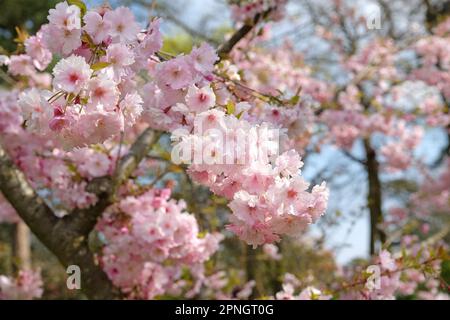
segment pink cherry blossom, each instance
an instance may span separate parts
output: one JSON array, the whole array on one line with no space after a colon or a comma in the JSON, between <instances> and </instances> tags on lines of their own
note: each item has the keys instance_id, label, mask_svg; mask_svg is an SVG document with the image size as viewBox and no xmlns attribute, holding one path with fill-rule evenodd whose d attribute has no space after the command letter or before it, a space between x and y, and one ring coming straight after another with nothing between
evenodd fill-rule
<instances>
[{"instance_id":1,"label":"pink cherry blossom","mask_svg":"<svg viewBox=\"0 0 450 320\"><path fill-rule=\"evenodd\" d=\"M53 73L54 77L53 84L57 89L66 91L67 92L77 94L87 85L88 81L92 74L92 71L90 67L86 62L84 58L77 56L73 55L69 57L64 59L63 59L56 64L54 68Z\"/></svg>"},{"instance_id":2,"label":"pink cherry blossom","mask_svg":"<svg viewBox=\"0 0 450 320\"><path fill-rule=\"evenodd\" d=\"M114 10L106 12L103 18L104 21L109 24L110 28L111 36L116 39L125 43L128 43L135 40L137 32L139 31L139 26L135 21L134 16L130 9L123 7L119 7Z\"/></svg>"},{"instance_id":3,"label":"pink cherry blossom","mask_svg":"<svg viewBox=\"0 0 450 320\"><path fill-rule=\"evenodd\" d=\"M106 19L97 12L93 11L89 11L84 15L83 20L85 24L83 28L89 35L91 37L95 44L99 44L102 42L107 40L111 35L111 21Z\"/></svg>"},{"instance_id":4,"label":"pink cherry blossom","mask_svg":"<svg viewBox=\"0 0 450 320\"><path fill-rule=\"evenodd\" d=\"M81 29L77 29L67 30L60 28L50 24L41 26L41 30L43 37L43 41L45 45L52 53L56 54L60 54L64 56L68 56L75 50L81 46Z\"/></svg>"},{"instance_id":5,"label":"pink cherry blossom","mask_svg":"<svg viewBox=\"0 0 450 320\"><path fill-rule=\"evenodd\" d=\"M58 28L67 30L69 31L75 29L81 29L80 8L74 5L70 5L66 2L59 2L54 9L50 9L49 12L48 19L51 24Z\"/></svg>"},{"instance_id":6,"label":"pink cherry blossom","mask_svg":"<svg viewBox=\"0 0 450 320\"><path fill-rule=\"evenodd\" d=\"M131 125L135 123L141 114L143 109L142 106L143 101L140 95L135 92L131 93L128 93L123 99L120 103L119 106L120 109L123 113L125 120L127 123L127 125Z\"/></svg>"},{"instance_id":7,"label":"pink cherry blossom","mask_svg":"<svg viewBox=\"0 0 450 320\"><path fill-rule=\"evenodd\" d=\"M195 70L205 75L212 73L214 64L218 59L218 57L214 49L209 45L204 43L199 47L193 49L190 55L193 66Z\"/></svg>"},{"instance_id":8,"label":"pink cherry blossom","mask_svg":"<svg viewBox=\"0 0 450 320\"><path fill-rule=\"evenodd\" d=\"M8 72L13 75L18 76L18 75L29 76L33 74L34 72L34 66L32 60L32 58L28 55L23 54L19 55L15 55L11 56L9 61L8 68Z\"/></svg>"},{"instance_id":9,"label":"pink cherry blossom","mask_svg":"<svg viewBox=\"0 0 450 320\"><path fill-rule=\"evenodd\" d=\"M87 87L87 91L89 92L89 104L98 109L98 105L101 105L103 109L108 111L112 111L116 108L119 98L119 91L117 88L117 84L111 79L107 76L102 74L98 76L89 80Z\"/></svg>"},{"instance_id":10,"label":"pink cherry blossom","mask_svg":"<svg viewBox=\"0 0 450 320\"><path fill-rule=\"evenodd\" d=\"M157 71L157 76L161 81L160 85L163 87L169 87L176 90L187 87L192 84L193 80L193 76L188 60L185 56L180 56L165 62L159 64Z\"/></svg>"},{"instance_id":11,"label":"pink cherry blossom","mask_svg":"<svg viewBox=\"0 0 450 320\"><path fill-rule=\"evenodd\" d=\"M104 176L109 172L111 161L107 155L103 153L97 152L89 148L81 148L73 151L72 156L74 163L77 164L79 172L84 176L88 178L92 178Z\"/></svg>"},{"instance_id":12,"label":"pink cherry blossom","mask_svg":"<svg viewBox=\"0 0 450 320\"><path fill-rule=\"evenodd\" d=\"M215 106L215 97L214 93L210 87L208 86L199 89L194 86L190 86L187 93L186 98L186 102L190 110L196 112L200 112L205 111Z\"/></svg>"},{"instance_id":13,"label":"pink cherry blossom","mask_svg":"<svg viewBox=\"0 0 450 320\"><path fill-rule=\"evenodd\" d=\"M42 32L40 31L34 36L29 37L25 42L26 53L32 58L35 66L38 70L42 71L48 66L52 59L52 55L50 51L46 48L44 44Z\"/></svg>"}]
</instances>

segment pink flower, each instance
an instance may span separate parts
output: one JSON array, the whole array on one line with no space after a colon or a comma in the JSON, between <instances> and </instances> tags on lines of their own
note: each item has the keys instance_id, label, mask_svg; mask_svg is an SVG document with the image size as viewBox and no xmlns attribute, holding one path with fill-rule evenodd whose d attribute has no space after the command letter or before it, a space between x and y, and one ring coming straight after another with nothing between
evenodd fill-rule
<instances>
[{"instance_id":1,"label":"pink flower","mask_svg":"<svg viewBox=\"0 0 450 320\"><path fill-rule=\"evenodd\" d=\"M18 76L19 75L28 76L32 75L35 71L32 61L31 57L28 55L23 54L19 55L11 55L8 67L8 72L12 75Z\"/></svg>"},{"instance_id":2,"label":"pink flower","mask_svg":"<svg viewBox=\"0 0 450 320\"><path fill-rule=\"evenodd\" d=\"M303 167L303 163L299 154L293 150L290 150L277 157L276 162L276 169L284 176L292 176L296 175L300 173L300 169Z\"/></svg>"},{"instance_id":3,"label":"pink flower","mask_svg":"<svg viewBox=\"0 0 450 320\"><path fill-rule=\"evenodd\" d=\"M93 11L89 11L84 15L83 19L85 23L83 28L89 35L92 39L95 44L99 44L108 39L111 35L111 22L105 19L97 12Z\"/></svg>"},{"instance_id":4,"label":"pink flower","mask_svg":"<svg viewBox=\"0 0 450 320\"><path fill-rule=\"evenodd\" d=\"M107 139L119 134L124 128L123 118L120 113L114 112L95 111L94 112L81 115L68 133L67 142L72 142L72 146L80 146L101 143Z\"/></svg>"},{"instance_id":5,"label":"pink flower","mask_svg":"<svg viewBox=\"0 0 450 320\"><path fill-rule=\"evenodd\" d=\"M109 158L106 154L95 151L89 148L81 148L75 150L72 154L73 161L77 164L77 168L80 173L84 176L90 178L105 176L108 172L110 167L111 162Z\"/></svg>"},{"instance_id":6,"label":"pink flower","mask_svg":"<svg viewBox=\"0 0 450 320\"><path fill-rule=\"evenodd\" d=\"M36 88L33 88L23 92L19 96L18 104L22 110L22 116L26 123L25 124L28 130L38 133L42 134L48 132L48 123L52 117L53 109L47 101L48 93L44 94Z\"/></svg>"},{"instance_id":7,"label":"pink flower","mask_svg":"<svg viewBox=\"0 0 450 320\"><path fill-rule=\"evenodd\" d=\"M170 199L170 189L159 190L154 189L136 197L130 196L122 199L117 206L109 208L97 226L97 230L103 235L107 243L103 249L101 257L103 269L114 284L132 298L148 299L170 292L171 285L179 280L183 269L191 270L192 274L204 278L202 265L218 248L221 237L214 234L206 234L203 238L198 236L199 229L195 217L184 211L186 206L183 202ZM116 218L116 214L127 215L128 221ZM128 290L132 287L136 290ZM165 263L170 262L170 266Z\"/></svg>"},{"instance_id":8,"label":"pink flower","mask_svg":"<svg viewBox=\"0 0 450 320\"><path fill-rule=\"evenodd\" d=\"M34 36L29 37L25 42L25 46L26 52L33 60L34 65L38 70L42 71L48 66L52 59L52 54L44 45L42 32L40 31Z\"/></svg>"},{"instance_id":9,"label":"pink flower","mask_svg":"<svg viewBox=\"0 0 450 320\"><path fill-rule=\"evenodd\" d=\"M67 2L59 2L54 9L50 9L49 12L48 19L51 24L58 28L70 31L76 29L80 29L81 27L80 10L78 6L72 5L68 5Z\"/></svg>"},{"instance_id":10,"label":"pink flower","mask_svg":"<svg viewBox=\"0 0 450 320\"><path fill-rule=\"evenodd\" d=\"M140 43L138 47L138 52L141 58L147 59L156 52L162 48L163 43L163 39L161 33L159 29L160 25L160 20L155 18L151 23L144 37Z\"/></svg>"},{"instance_id":11,"label":"pink flower","mask_svg":"<svg viewBox=\"0 0 450 320\"><path fill-rule=\"evenodd\" d=\"M59 132L64 128L68 126L70 122L69 121L68 119L62 116L56 116L50 120L49 125L50 130L57 132Z\"/></svg>"},{"instance_id":12,"label":"pink flower","mask_svg":"<svg viewBox=\"0 0 450 320\"><path fill-rule=\"evenodd\" d=\"M136 36L139 30L139 26L135 21L134 16L130 9L123 7L119 7L112 11L107 11L104 16L103 20L109 24L110 28L111 36L124 43L129 43L136 39Z\"/></svg>"},{"instance_id":13,"label":"pink flower","mask_svg":"<svg viewBox=\"0 0 450 320\"><path fill-rule=\"evenodd\" d=\"M105 75L101 74L96 77L91 79L90 78L87 88L89 95L89 105L91 105L95 108L98 108L100 104L102 108L107 111L114 111L117 105L119 98L119 91L116 83Z\"/></svg>"},{"instance_id":14,"label":"pink flower","mask_svg":"<svg viewBox=\"0 0 450 320\"><path fill-rule=\"evenodd\" d=\"M120 109L123 113L127 126L132 126L137 120L141 114L143 109L142 106L143 101L140 95L135 92L134 93L130 93L126 95L119 105Z\"/></svg>"},{"instance_id":15,"label":"pink flower","mask_svg":"<svg viewBox=\"0 0 450 320\"><path fill-rule=\"evenodd\" d=\"M40 298L43 293L43 284L41 276L40 271L24 270L20 270L18 275L15 279L0 275L0 300L30 300L36 298Z\"/></svg>"},{"instance_id":16,"label":"pink flower","mask_svg":"<svg viewBox=\"0 0 450 320\"><path fill-rule=\"evenodd\" d=\"M193 80L193 75L190 67L185 56L181 56L162 63L158 65L157 73L157 77L159 82L162 87L166 86L176 90L187 87L192 84Z\"/></svg>"},{"instance_id":17,"label":"pink flower","mask_svg":"<svg viewBox=\"0 0 450 320\"><path fill-rule=\"evenodd\" d=\"M86 62L84 58L77 56L73 55L69 57L61 60L56 64L53 70L54 79L53 84L57 89L65 91L71 93L78 94L87 84L92 74L90 67Z\"/></svg>"},{"instance_id":18,"label":"pink flower","mask_svg":"<svg viewBox=\"0 0 450 320\"><path fill-rule=\"evenodd\" d=\"M59 54L66 56L70 55L73 51L80 47L82 43L81 40L81 29L77 29L67 30L55 27L54 25L48 24L41 27L43 41L45 45L52 53Z\"/></svg>"},{"instance_id":19,"label":"pink flower","mask_svg":"<svg viewBox=\"0 0 450 320\"><path fill-rule=\"evenodd\" d=\"M215 96L213 91L210 86L206 86L200 89L195 86L190 86L187 93L186 98L186 102L190 110L194 112L200 112L205 111L215 106Z\"/></svg>"},{"instance_id":20,"label":"pink flower","mask_svg":"<svg viewBox=\"0 0 450 320\"><path fill-rule=\"evenodd\" d=\"M206 75L210 73L214 70L214 64L219 59L215 51L211 46L203 42L201 46L192 50L189 56L190 56L194 69L202 74Z\"/></svg>"},{"instance_id":21,"label":"pink flower","mask_svg":"<svg viewBox=\"0 0 450 320\"><path fill-rule=\"evenodd\" d=\"M382 268L389 271L395 271L397 268L395 261L391 256L391 253L386 250L382 250L379 254L379 260Z\"/></svg>"},{"instance_id":22,"label":"pink flower","mask_svg":"<svg viewBox=\"0 0 450 320\"><path fill-rule=\"evenodd\" d=\"M108 48L106 52L106 61L109 62L114 69L115 75L115 79L120 79L124 74L125 76L124 68L128 67L135 62L134 56L132 51L125 45L121 43L111 44Z\"/></svg>"},{"instance_id":23,"label":"pink flower","mask_svg":"<svg viewBox=\"0 0 450 320\"><path fill-rule=\"evenodd\" d=\"M294 287L292 284L288 283L283 283L282 287L282 291L276 293L276 299L279 300L291 300L295 299L294 294Z\"/></svg>"}]
</instances>

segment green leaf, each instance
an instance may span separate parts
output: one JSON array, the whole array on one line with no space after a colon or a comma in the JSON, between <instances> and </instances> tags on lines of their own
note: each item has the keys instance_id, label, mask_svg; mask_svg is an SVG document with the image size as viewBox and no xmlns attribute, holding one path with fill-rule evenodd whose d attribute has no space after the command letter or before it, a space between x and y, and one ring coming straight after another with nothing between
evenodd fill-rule
<instances>
[{"instance_id":1,"label":"green leaf","mask_svg":"<svg viewBox=\"0 0 450 320\"><path fill-rule=\"evenodd\" d=\"M235 110L235 105L231 100L227 103L226 108L227 110L227 114L231 115L234 114Z\"/></svg>"},{"instance_id":2,"label":"green leaf","mask_svg":"<svg viewBox=\"0 0 450 320\"><path fill-rule=\"evenodd\" d=\"M94 64L90 67L95 71L97 71L109 66L110 65L112 64L108 62L98 62Z\"/></svg>"},{"instance_id":3,"label":"green leaf","mask_svg":"<svg viewBox=\"0 0 450 320\"><path fill-rule=\"evenodd\" d=\"M73 5L74 5L80 8L81 13L81 17L83 17L87 11L87 9L86 5L83 1L79 0L67 0L68 4Z\"/></svg>"},{"instance_id":4,"label":"green leaf","mask_svg":"<svg viewBox=\"0 0 450 320\"><path fill-rule=\"evenodd\" d=\"M292 97L289 102L290 102L291 105L296 105L300 100L300 96L298 95L296 95Z\"/></svg>"}]
</instances>

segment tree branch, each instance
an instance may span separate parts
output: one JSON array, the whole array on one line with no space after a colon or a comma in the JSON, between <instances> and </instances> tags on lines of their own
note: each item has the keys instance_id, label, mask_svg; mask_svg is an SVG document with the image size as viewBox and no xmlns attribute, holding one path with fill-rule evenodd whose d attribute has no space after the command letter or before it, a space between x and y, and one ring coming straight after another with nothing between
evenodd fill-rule
<instances>
[{"instance_id":1,"label":"tree branch","mask_svg":"<svg viewBox=\"0 0 450 320\"><path fill-rule=\"evenodd\" d=\"M82 272L82 288L88 296L94 299L113 299L119 295L103 271L94 261L93 256L89 249L87 242L87 236L80 234L62 219L58 219L54 214L52 210L35 192L28 183L25 176L8 157L5 150L0 146L0 190L31 230L48 249L53 252L64 266L73 265L79 266Z\"/></svg>"},{"instance_id":2,"label":"tree branch","mask_svg":"<svg viewBox=\"0 0 450 320\"><path fill-rule=\"evenodd\" d=\"M370 253L371 255L375 254L375 247L378 240L383 244L386 240L386 236L384 232L377 227L383 222L382 203L381 184L379 176L379 164L376 158L376 152L371 146L369 138L365 138L364 141L364 146L366 153L366 168L368 179L368 186L367 203L370 214Z\"/></svg>"},{"instance_id":3,"label":"tree branch","mask_svg":"<svg viewBox=\"0 0 450 320\"><path fill-rule=\"evenodd\" d=\"M349 152L350 151L344 150L342 149L343 154L347 156L350 159L356 162L365 166L367 165L367 162L361 159L360 159Z\"/></svg>"},{"instance_id":4,"label":"tree branch","mask_svg":"<svg viewBox=\"0 0 450 320\"><path fill-rule=\"evenodd\" d=\"M227 57L237 43L249 33L254 27L258 23L269 15L275 8L270 8L262 13L257 14L251 22L246 23L232 35L230 39L222 44L218 49L217 53L221 60Z\"/></svg>"},{"instance_id":5,"label":"tree branch","mask_svg":"<svg viewBox=\"0 0 450 320\"><path fill-rule=\"evenodd\" d=\"M131 147L128 153L120 160L118 168L113 179L113 191L125 181L138 166L143 159L144 159L151 149L154 144L158 141L162 134L162 132L156 131L148 127L136 140Z\"/></svg>"},{"instance_id":6,"label":"tree branch","mask_svg":"<svg viewBox=\"0 0 450 320\"><path fill-rule=\"evenodd\" d=\"M152 147L159 139L163 132L158 132L148 128L136 139L129 151L125 156L121 158L115 171L113 177L107 176L93 179L86 190L97 195L98 201L95 205L86 209L80 209L74 210L71 214L64 217L65 223L81 234L88 235L95 226L98 218L108 206L114 202L116 193L118 189L129 177L148 153Z\"/></svg>"}]
</instances>

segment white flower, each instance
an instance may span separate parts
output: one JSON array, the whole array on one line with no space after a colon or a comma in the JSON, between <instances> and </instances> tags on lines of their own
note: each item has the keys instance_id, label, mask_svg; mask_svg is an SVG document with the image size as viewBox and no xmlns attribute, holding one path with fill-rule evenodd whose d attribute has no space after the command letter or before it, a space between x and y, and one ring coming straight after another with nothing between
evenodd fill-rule
<instances>
[{"instance_id":1,"label":"white flower","mask_svg":"<svg viewBox=\"0 0 450 320\"><path fill-rule=\"evenodd\" d=\"M193 85L189 87L188 92L186 96L186 102L189 107L191 111L198 112L202 112L214 107L216 99L215 100L215 95L212 89L208 85L200 89Z\"/></svg>"},{"instance_id":2,"label":"white flower","mask_svg":"<svg viewBox=\"0 0 450 320\"><path fill-rule=\"evenodd\" d=\"M119 97L119 90L117 89L117 85L114 81L103 74L89 80L88 86L89 98L89 104L95 107L102 105L103 109L109 111L113 111L117 104Z\"/></svg>"},{"instance_id":3,"label":"white flower","mask_svg":"<svg viewBox=\"0 0 450 320\"><path fill-rule=\"evenodd\" d=\"M111 29L111 22L105 19L98 13L94 11L90 11L83 17L85 24L84 29L91 37L95 44L98 44L107 39L110 35Z\"/></svg>"},{"instance_id":4,"label":"white flower","mask_svg":"<svg viewBox=\"0 0 450 320\"><path fill-rule=\"evenodd\" d=\"M58 3L54 9L50 9L49 12L48 19L51 24L57 27L65 30L69 30L80 29L81 27L80 10L77 6L73 5L68 6L67 2Z\"/></svg>"},{"instance_id":5,"label":"white flower","mask_svg":"<svg viewBox=\"0 0 450 320\"><path fill-rule=\"evenodd\" d=\"M143 102L143 101L140 95L135 92L133 93L128 93L122 101L121 101L119 106L123 113L128 125L131 125L135 123L138 117L139 117L143 110L142 106Z\"/></svg>"},{"instance_id":6,"label":"white flower","mask_svg":"<svg viewBox=\"0 0 450 320\"><path fill-rule=\"evenodd\" d=\"M54 77L53 84L56 89L62 90L67 92L76 94L80 92L89 80L92 73L92 71L87 63L83 57L73 55L65 59L59 61L54 68L53 73Z\"/></svg>"},{"instance_id":7,"label":"white flower","mask_svg":"<svg viewBox=\"0 0 450 320\"><path fill-rule=\"evenodd\" d=\"M114 37L119 38L120 41L125 42L132 42L136 37L139 30L139 25L135 22L133 13L128 8L120 7L114 10L106 12L104 16L104 21L110 23L111 27L111 36Z\"/></svg>"}]
</instances>

